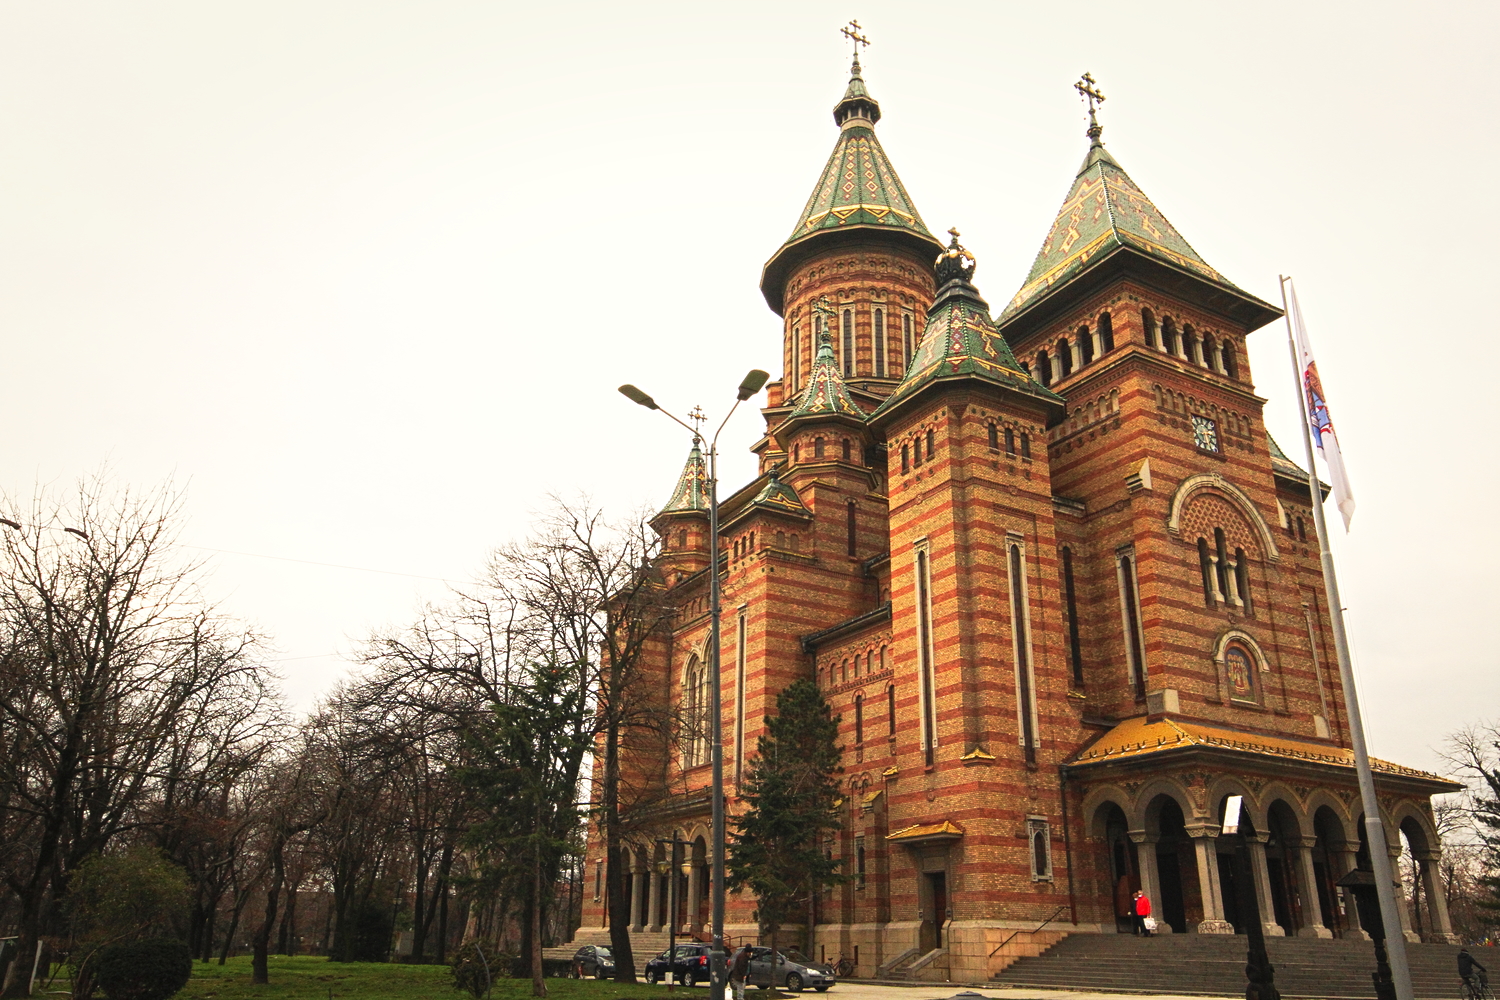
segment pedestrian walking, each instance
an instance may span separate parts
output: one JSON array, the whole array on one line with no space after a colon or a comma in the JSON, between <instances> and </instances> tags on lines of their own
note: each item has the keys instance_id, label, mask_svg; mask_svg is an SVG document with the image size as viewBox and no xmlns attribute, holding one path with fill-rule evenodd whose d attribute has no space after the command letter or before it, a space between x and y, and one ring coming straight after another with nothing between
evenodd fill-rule
<instances>
[{"instance_id":1,"label":"pedestrian walking","mask_svg":"<svg viewBox=\"0 0 1500 1000\"><path fill-rule=\"evenodd\" d=\"M1133 910L1134 934L1149 937L1154 926L1154 920L1151 916L1151 904L1149 899L1142 890L1136 890L1133 897Z\"/></svg>"},{"instance_id":2,"label":"pedestrian walking","mask_svg":"<svg viewBox=\"0 0 1500 1000\"><path fill-rule=\"evenodd\" d=\"M729 981L733 1000L744 1000L746 983L750 960L750 949L746 946L742 946L732 955L729 973Z\"/></svg>"}]
</instances>

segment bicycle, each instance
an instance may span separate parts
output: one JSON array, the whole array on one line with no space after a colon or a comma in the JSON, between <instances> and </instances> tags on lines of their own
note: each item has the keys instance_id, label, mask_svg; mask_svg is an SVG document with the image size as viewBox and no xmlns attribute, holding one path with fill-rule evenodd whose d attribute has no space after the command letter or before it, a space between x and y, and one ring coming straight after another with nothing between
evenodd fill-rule
<instances>
[{"instance_id":1,"label":"bicycle","mask_svg":"<svg viewBox=\"0 0 1500 1000\"><path fill-rule=\"evenodd\" d=\"M1465 995L1463 1000L1495 1000L1495 994L1490 990L1486 972L1481 969L1475 969L1472 976L1462 980L1465 988Z\"/></svg>"},{"instance_id":2,"label":"bicycle","mask_svg":"<svg viewBox=\"0 0 1500 1000\"><path fill-rule=\"evenodd\" d=\"M834 973L837 978L844 979L853 975L854 970L854 966L851 961L841 954L834 966Z\"/></svg>"}]
</instances>

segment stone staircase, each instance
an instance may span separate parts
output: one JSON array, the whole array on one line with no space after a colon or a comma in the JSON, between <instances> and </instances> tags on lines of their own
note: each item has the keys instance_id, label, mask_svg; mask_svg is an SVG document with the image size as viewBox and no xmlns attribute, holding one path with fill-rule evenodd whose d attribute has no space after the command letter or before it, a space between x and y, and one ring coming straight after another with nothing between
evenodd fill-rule
<instances>
[{"instance_id":1,"label":"stone staircase","mask_svg":"<svg viewBox=\"0 0 1500 1000\"><path fill-rule=\"evenodd\" d=\"M995 986L1233 997L1245 995L1246 937L1235 935L1176 935L1141 938L1119 934L1071 934L1039 956L1020 958L993 978ZM1275 971L1275 983L1283 997L1334 1000L1375 998L1371 975L1375 967L1373 944L1364 941L1269 937L1266 948ZM1456 970L1457 946L1436 944L1406 945L1416 998L1420 1000L1445 1000L1464 995Z\"/></svg>"}]
</instances>

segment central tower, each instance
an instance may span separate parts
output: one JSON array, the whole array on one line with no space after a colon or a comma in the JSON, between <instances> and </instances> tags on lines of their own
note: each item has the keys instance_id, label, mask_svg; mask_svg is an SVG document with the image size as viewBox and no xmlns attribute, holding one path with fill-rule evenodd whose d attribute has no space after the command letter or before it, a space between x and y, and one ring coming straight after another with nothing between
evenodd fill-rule
<instances>
[{"instance_id":1,"label":"central tower","mask_svg":"<svg viewBox=\"0 0 1500 1000\"><path fill-rule=\"evenodd\" d=\"M935 294L934 261L945 247L928 230L875 135L881 109L866 88L856 52L845 94L832 111L841 134L790 236L765 265L760 287L770 307L784 319L783 375L769 386L767 421L775 425L811 376L823 327L828 324L836 368L868 412L898 385L921 334L922 322ZM815 306L824 298L832 310L827 319Z\"/></svg>"}]
</instances>

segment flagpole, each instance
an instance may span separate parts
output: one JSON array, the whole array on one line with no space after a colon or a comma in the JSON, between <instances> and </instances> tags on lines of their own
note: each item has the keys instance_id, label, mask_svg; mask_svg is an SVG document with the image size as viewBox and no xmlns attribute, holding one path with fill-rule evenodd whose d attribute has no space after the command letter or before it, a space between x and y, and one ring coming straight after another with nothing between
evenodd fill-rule
<instances>
[{"instance_id":1,"label":"flagpole","mask_svg":"<svg viewBox=\"0 0 1500 1000\"><path fill-rule=\"evenodd\" d=\"M1354 756L1372 866L1393 983L1398 1000L1413 1000L1414 996L1405 947L1406 943L1394 890L1394 880L1385 831L1369 760L1350 657L1341 601L1331 550L1314 452L1302 361L1299 357L1286 288L1289 277L1279 277L1302 422L1310 495L1344 698L1347 722Z\"/></svg>"}]
</instances>

